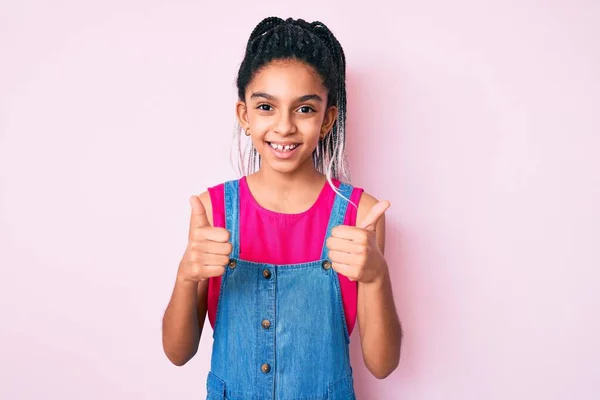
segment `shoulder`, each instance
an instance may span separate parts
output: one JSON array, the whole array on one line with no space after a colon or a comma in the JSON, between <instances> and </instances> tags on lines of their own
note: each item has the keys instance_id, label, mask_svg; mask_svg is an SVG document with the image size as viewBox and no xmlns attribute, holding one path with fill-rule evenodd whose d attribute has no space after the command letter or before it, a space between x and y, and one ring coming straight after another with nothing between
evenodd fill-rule
<instances>
[{"instance_id":1,"label":"shoulder","mask_svg":"<svg viewBox=\"0 0 600 400\"><path fill-rule=\"evenodd\" d=\"M213 218L213 210L211 197L209 192L208 190L196 195L198 196L206 211L207 216L210 223L212 227L214 225Z\"/></svg>"},{"instance_id":2,"label":"shoulder","mask_svg":"<svg viewBox=\"0 0 600 400\"><path fill-rule=\"evenodd\" d=\"M372 195L365 191L362 191L358 205L357 216L357 224L365 218L370 211L379 201L379 200Z\"/></svg>"},{"instance_id":3,"label":"shoulder","mask_svg":"<svg viewBox=\"0 0 600 400\"><path fill-rule=\"evenodd\" d=\"M224 189L226 182L222 182L215 185L208 187L207 190L197 195L205 208L210 224L214 226L214 222L215 214L222 214L224 205Z\"/></svg>"}]
</instances>

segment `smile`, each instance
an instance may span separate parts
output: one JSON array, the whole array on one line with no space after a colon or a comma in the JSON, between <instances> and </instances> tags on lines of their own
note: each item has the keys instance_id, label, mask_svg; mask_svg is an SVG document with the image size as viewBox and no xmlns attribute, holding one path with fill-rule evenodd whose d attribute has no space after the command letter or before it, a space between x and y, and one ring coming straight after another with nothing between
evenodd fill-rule
<instances>
[{"instance_id":1,"label":"smile","mask_svg":"<svg viewBox=\"0 0 600 400\"><path fill-rule=\"evenodd\" d=\"M284 152L291 151L298 147L300 145L296 143L294 144L288 144L286 145L278 144L271 142L267 142L271 148L275 149L276 150Z\"/></svg>"}]
</instances>

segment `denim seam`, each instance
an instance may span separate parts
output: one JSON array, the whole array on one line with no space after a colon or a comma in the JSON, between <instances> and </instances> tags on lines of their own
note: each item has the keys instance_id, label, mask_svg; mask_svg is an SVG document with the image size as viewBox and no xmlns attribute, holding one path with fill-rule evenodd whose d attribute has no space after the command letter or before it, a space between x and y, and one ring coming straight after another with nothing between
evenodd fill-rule
<instances>
[{"instance_id":1,"label":"denim seam","mask_svg":"<svg viewBox=\"0 0 600 400\"><path fill-rule=\"evenodd\" d=\"M328 249L326 245L327 240L331 235L333 228L344 223L348 205L348 201L336 193L336 197L333 204L324 240L322 250L321 259L328 259ZM349 198L352 192L353 188L352 186L344 183L340 183L339 191L344 197Z\"/></svg>"}]
</instances>

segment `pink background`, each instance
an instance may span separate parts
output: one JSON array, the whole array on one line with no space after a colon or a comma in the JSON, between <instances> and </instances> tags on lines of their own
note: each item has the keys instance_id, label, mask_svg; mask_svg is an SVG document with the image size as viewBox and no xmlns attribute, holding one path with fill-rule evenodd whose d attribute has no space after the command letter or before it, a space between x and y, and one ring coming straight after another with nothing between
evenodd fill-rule
<instances>
[{"instance_id":1,"label":"pink background","mask_svg":"<svg viewBox=\"0 0 600 400\"><path fill-rule=\"evenodd\" d=\"M157 1L41 1L3 0L0 9L0 399L203 399L212 338L208 327L198 355L182 369L169 364L161 348L161 321L187 237L189 195L236 176L229 160L235 97L234 79L248 35L258 20L271 14L324 20L344 44L348 62L349 154L355 184L393 203L388 213L388 254L396 299L405 330L401 366L383 382L372 378L363 367L356 330L351 347L359 398L421 400L600 399L600 324L598 320L600 301L600 45L600 3L592 1L368 1L368 5L346 1L227 2Z\"/></svg>"}]
</instances>

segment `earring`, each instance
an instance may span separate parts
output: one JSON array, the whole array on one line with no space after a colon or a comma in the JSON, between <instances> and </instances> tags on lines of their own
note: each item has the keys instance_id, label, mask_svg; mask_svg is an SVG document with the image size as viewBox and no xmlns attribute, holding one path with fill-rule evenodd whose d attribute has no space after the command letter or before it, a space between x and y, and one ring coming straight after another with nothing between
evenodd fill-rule
<instances>
[{"instance_id":1,"label":"earring","mask_svg":"<svg viewBox=\"0 0 600 400\"><path fill-rule=\"evenodd\" d=\"M245 130L245 134L246 136L250 136L250 128L249 128Z\"/></svg>"}]
</instances>

